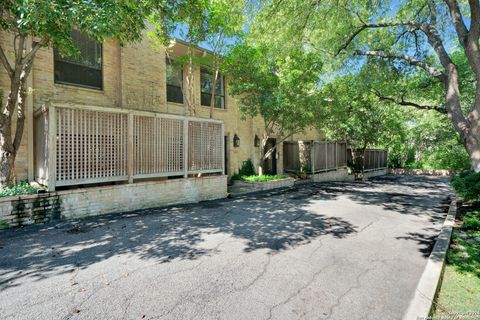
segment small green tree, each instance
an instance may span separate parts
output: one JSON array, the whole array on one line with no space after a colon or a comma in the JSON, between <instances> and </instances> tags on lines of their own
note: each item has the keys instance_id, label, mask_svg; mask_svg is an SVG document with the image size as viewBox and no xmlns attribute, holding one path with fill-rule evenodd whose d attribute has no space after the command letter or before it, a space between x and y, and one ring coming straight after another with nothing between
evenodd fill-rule
<instances>
[{"instance_id":1,"label":"small green tree","mask_svg":"<svg viewBox=\"0 0 480 320\"><path fill-rule=\"evenodd\" d=\"M372 89L372 82L369 75L373 71L377 71L384 66L370 63L355 74L350 74L338 77L333 81L326 84L322 87L322 94L323 98L319 104L317 111L316 124L318 128L325 132L328 139L347 141L351 147L353 163L359 174L363 175L364 165L364 152L367 147L388 147L403 140L404 132L402 112L399 108L392 107L387 103L380 100Z\"/></svg>"},{"instance_id":2,"label":"small green tree","mask_svg":"<svg viewBox=\"0 0 480 320\"><path fill-rule=\"evenodd\" d=\"M227 47L228 43L241 34L245 19L244 13L247 6L247 0L191 0L189 1L179 1L176 6L177 17L174 29L187 43L188 47L187 54L176 59L175 63L185 67L185 86L181 80L181 87L186 107L190 115L195 116L196 112L194 93L194 74L195 66L201 66L207 69L212 73L210 111L210 118L214 110L216 90L220 72L222 57ZM196 48L202 43L211 48L210 52L199 55ZM160 41L163 37L164 33L160 32Z\"/></svg>"},{"instance_id":3,"label":"small green tree","mask_svg":"<svg viewBox=\"0 0 480 320\"><path fill-rule=\"evenodd\" d=\"M111 0L99 1L77 0L40 0L22 1L0 0L0 31L12 36L13 55L9 54L4 43L0 43L0 61L10 80L10 86L6 95L6 102L2 106L0 112L0 186L13 184L13 175L16 156L22 140L25 118L27 89L26 82L32 68L35 57L40 48L56 46L65 55L75 55L78 51L71 37L71 32L74 27L99 41L112 37L117 38L122 44L128 41L139 39L145 26L145 21L153 8L152 4L145 0L137 1L130 0L122 1ZM164 12L168 12L167 2L155 3L159 7L163 6ZM13 132L13 114L17 115L15 132Z\"/></svg>"},{"instance_id":4,"label":"small green tree","mask_svg":"<svg viewBox=\"0 0 480 320\"><path fill-rule=\"evenodd\" d=\"M314 107L317 101L317 93L316 86L319 80L321 65L313 55L297 50L281 51L272 46L255 46L243 41L231 48L224 62L224 69L229 77L229 85L230 93L238 98L240 109L244 117L249 116L262 118L264 123L264 131L262 137L262 142L259 154L259 175L263 174L263 161L275 150L275 146L266 151L265 148L268 138L276 134L278 144L311 125L314 118Z\"/></svg>"}]
</instances>

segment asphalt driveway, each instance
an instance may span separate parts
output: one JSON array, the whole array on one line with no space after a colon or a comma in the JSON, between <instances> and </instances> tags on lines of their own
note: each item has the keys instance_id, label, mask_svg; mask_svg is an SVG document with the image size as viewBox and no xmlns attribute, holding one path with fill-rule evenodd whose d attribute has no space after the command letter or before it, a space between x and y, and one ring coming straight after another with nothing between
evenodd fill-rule
<instances>
[{"instance_id":1,"label":"asphalt driveway","mask_svg":"<svg viewBox=\"0 0 480 320\"><path fill-rule=\"evenodd\" d=\"M290 189L182 207L149 210L15 230L0 231L0 318L7 319L298 319L400 319L408 306L427 261L427 257L446 215L449 191L446 178L406 177L385 177L362 183L331 183L301 186Z\"/></svg>"}]
</instances>

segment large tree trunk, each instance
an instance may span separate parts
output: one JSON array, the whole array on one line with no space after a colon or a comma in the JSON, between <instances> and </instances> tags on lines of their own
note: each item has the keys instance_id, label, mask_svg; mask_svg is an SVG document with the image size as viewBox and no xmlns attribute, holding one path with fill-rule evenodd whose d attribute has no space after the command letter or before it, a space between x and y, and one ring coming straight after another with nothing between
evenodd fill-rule
<instances>
[{"instance_id":1,"label":"large tree trunk","mask_svg":"<svg viewBox=\"0 0 480 320\"><path fill-rule=\"evenodd\" d=\"M12 118L8 111L13 109L17 103L20 82L16 83L12 80L11 89L3 114L0 115L0 186L10 186L14 184L14 170L15 158L17 153L12 141Z\"/></svg>"},{"instance_id":2,"label":"large tree trunk","mask_svg":"<svg viewBox=\"0 0 480 320\"><path fill-rule=\"evenodd\" d=\"M480 172L480 84L476 84L475 104L473 109L466 118L462 111L461 106L459 83L459 77L457 67L452 63L447 66L448 75L445 81L445 98L447 110L447 114L457 132L459 133L462 142L470 158L472 169L476 172Z\"/></svg>"},{"instance_id":3,"label":"large tree trunk","mask_svg":"<svg viewBox=\"0 0 480 320\"><path fill-rule=\"evenodd\" d=\"M352 153L353 171L355 179L356 180L362 180L364 176L365 164L365 154L366 146L362 147L364 148L352 148Z\"/></svg>"},{"instance_id":4,"label":"large tree trunk","mask_svg":"<svg viewBox=\"0 0 480 320\"><path fill-rule=\"evenodd\" d=\"M480 136L474 132L477 130L469 130L472 132L467 133L464 138L464 143L470 158L471 162L472 169L476 172L480 172ZM477 127L480 127L480 126L477 125Z\"/></svg>"}]
</instances>

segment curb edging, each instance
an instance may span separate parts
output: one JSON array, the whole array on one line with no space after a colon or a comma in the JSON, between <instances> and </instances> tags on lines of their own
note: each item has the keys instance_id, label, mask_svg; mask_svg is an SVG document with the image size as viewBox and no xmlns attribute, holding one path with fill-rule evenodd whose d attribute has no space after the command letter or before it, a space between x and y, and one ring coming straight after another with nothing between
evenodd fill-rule
<instances>
[{"instance_id":1,"label":"curb edging","mask_svg":"<svg viewBox=\"0 0 480 320\"><path fill-rule=\"evenodd\" d=\"M449 247L457 210L457 200L455 195L453 194L447 216L445 220L436 242L430 255L426 266L416 288L414 297L411 301L406 313L403 318L404 320L419 319L427 319L429 316L432 309L433 302L438 289L445 262L446 254Z\"/></svg>"}]
</instances>

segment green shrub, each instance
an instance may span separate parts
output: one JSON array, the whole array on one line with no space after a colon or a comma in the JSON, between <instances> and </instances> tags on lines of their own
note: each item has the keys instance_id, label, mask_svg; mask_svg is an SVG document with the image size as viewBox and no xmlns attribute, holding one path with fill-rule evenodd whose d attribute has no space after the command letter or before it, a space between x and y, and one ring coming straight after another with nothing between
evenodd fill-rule
<instances>
[{"instance_id":1,"label":"green shrub","mask_svg":"<svg viewBox=\"0 0 480 320\"><path fill-rule=\"evenodd\" d=\"M250 160L252 159L249 159L245 161L244 160L242 166L236 174L232 175L232 180L242 180L242 177L245 176L252 176L256 175L255 169L252 161Z\"/></svg>"},{"instance_id":2,"label":"green shrub","mask_svg":"<svg viewBox=\"0 0 480 320\"><path fill-rule=\"evenodd\" d=\"M32 194L37 192L36 188L30 185L28 181L22 181L21 183L16 185L12 187L7 187L0 189L0 197L13 196L19 195Z\"/></svg>"},{"instance_id":3,"label":"green shrub","mask_svg":"<svg viewBox=\"0 0 480 320\"><path fill-rule=\"evenodd\" d=\"M454 189L458 195L466 201L472 201L472 202L480 200L480 173L476 173L473 171L466 171L461 173L454 175L451 180L451 184Z\"/></svg>"},{"instance_id":4,"label":"green shrub","mask_svg":"<svg viewBox=\"0 0 480 320\"><path fill-rule=\"evenodd\" d=\"M238 173L241 176L249 176L254 175L256 174L254 166L252 161L250 160L252 159L247 159L249 160L244 161Z\"/></svg>"},{"instance_id":5,"label":"green shrub","mask_svg":"<svg viewBox=\"0 0 480 320\"><path fill-rule=\"evenodd\" d=\"M250 176L240 176L241 180L251 182L264 182L269 181L283 179L288 177L284 175L264 175L260 176L256 175L252 175Z\"/></svg>"},{"instance_id":6,"label":"green shrub","mask_svg":"<svg viewBox=\"0 0 480 320\"><path fill-rule=\"evenodd\" d=\"M463 218L463 222L462 229L471 230L479 230L480 232L480 211L471 211L466 214Z\"/></svg>"}]
</instances>

